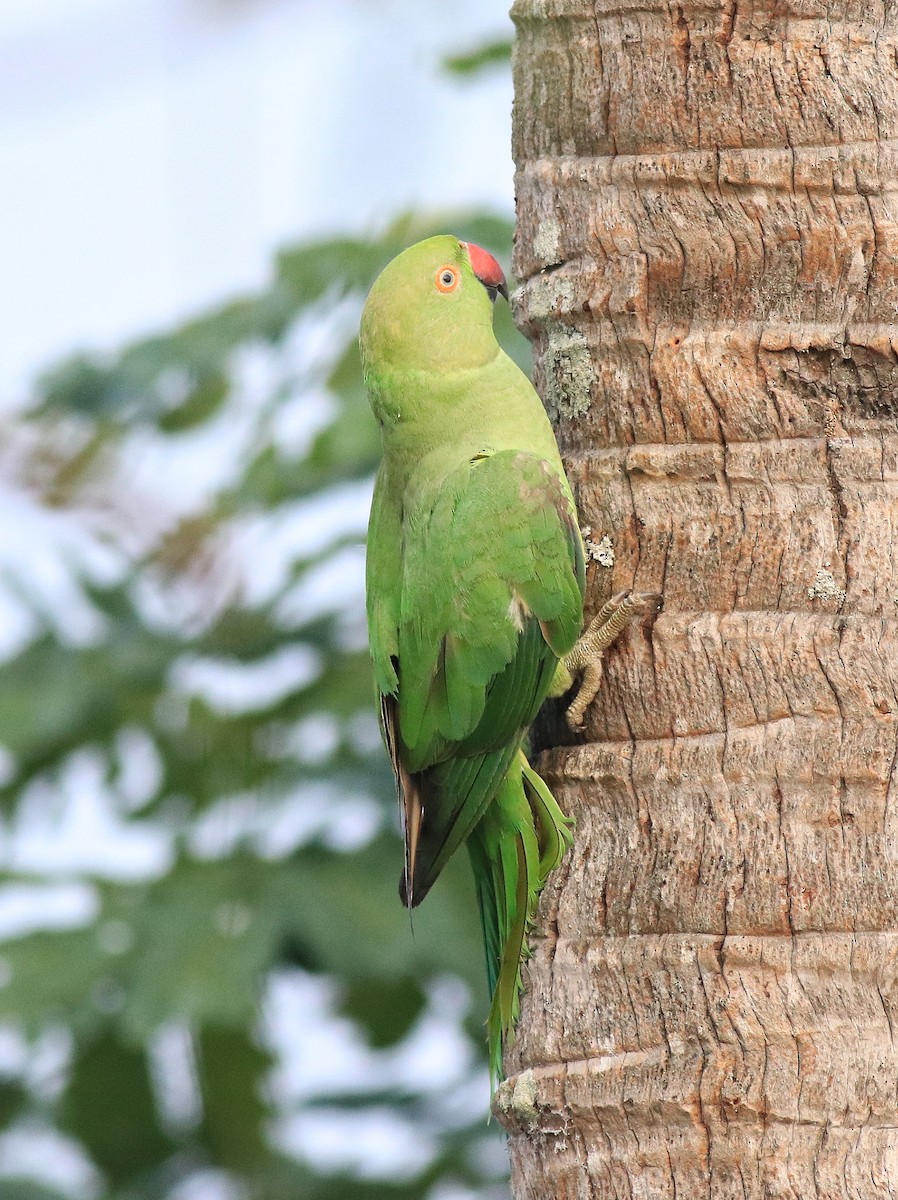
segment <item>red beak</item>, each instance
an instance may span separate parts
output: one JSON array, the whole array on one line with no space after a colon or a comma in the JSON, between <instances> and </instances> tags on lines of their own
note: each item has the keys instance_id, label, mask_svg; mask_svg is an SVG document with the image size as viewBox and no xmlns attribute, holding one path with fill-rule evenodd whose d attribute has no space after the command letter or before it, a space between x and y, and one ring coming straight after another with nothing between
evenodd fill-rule
<instances>
[{"instance_id":1,"label":"red beak","mask_svg":"<svg viewBox=\"0 0 898 1200\"><path fill-rule=\"evenodd\" d=\"M495 300L497 294L501 293L507 301L509 294L505 277L501 267L494 257L479 246L473 243L461 242L468 252L469 258L476 277L486 288L490 295L491 299Z\"/></svg>"}]
</instances>

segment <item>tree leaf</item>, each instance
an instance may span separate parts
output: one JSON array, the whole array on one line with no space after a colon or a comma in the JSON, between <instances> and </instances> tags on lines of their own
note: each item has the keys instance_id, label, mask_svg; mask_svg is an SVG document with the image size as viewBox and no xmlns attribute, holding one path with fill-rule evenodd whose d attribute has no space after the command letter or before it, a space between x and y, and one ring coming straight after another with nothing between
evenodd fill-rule
<instances>
[{"instance_id":1,"label":"tree leaf","mask_svg":"<svg viewBox=\"0 0 898 1200\"><path fill-rule=\"evenodd\" d=\"M442 60L442 67L451 74L464 77L470 77L498 67L506 68L510 65L512 49L512 40L508 38L498 38L467 51L446 56Z\"/></svg>"},{"instance_id":2,"label":"tree leaf","mask_svg":"<svg viewBox=\"0 0 898 1200\"><path fill-rule=\"evenodd\" d=\"M116 1184L157 1164L171 1152L174 1146L159 1126L145 1053L123 1043L110 1031L105 1032L80 1046L58 1113L59 1127L80 1139L95 1162Z\"/></svg>"},{"instance_id":3,"label":"tree leaf","mask_svg":"<svg viewBox=\"0 0 898 1200\"><path fill-rule=\"evenodd\" d=\"M215 1164L239 1172L251 1172L265 1162L271 1151L265 1133L265 1121L269 1114L262 1097L264 1078L273 1063L270 1055L258 1047L245 1030L216 1026L203 1026L198 1036L198 1064L203 1106L203 1115L200 1134Z\"/></svg>"},{"instance_id":4,"label":"tree leaf","mask_svg":"<svg viewBox=\"0 0 898 1200\"><path fill-rule=\"evenodd\" d=\"M373 1048L382 1049L396 1044L408 1033L424 1008L426 999L417 980L408 976L384 979L370 978L353 980L345 990L340 1006L342 1012L357 1022L365 1032L369 1043Z\"/></svg>"}]
</instances>

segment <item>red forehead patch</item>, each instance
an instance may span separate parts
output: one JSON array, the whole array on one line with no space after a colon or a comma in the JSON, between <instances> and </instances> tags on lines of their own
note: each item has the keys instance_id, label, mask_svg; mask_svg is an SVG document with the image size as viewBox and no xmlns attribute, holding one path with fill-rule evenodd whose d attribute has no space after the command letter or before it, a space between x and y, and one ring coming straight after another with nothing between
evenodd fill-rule
<instances>
[{"instance_id":1,"label":"red forehead patch","mask_svg":"<svg viewBox=\"0 0 898 1200\"><path fill-rule=\"evenodd\" d=\"M478 245L472 243L460 242L467 250L472 267L477 278L487 287L501 288L505 283L505 277L501 267L494 257Z\"/></svg>"}]
</instances>

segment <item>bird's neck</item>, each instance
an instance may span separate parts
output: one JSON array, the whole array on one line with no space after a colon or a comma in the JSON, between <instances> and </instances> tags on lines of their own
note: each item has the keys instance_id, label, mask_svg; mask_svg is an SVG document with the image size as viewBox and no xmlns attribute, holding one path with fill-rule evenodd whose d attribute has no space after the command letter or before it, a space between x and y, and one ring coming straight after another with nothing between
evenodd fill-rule
<instances>
[{"instance_id":1,"label":"bird's neck","mask_svg":"<svg viewBox=\"0 0 898 1200\"><path fill-rule=\"evenodd\" d=\"M390 371L366 382L374 411L381 426L385 455L413 461L445 449L451 450L459 462L463 456L510 448L557 454L548 421L538 397L527 382L525 389L509 386L509 371L519 376L518 370L501 351L492 363L477 368L434 373L418 370Z\"/></svg>"}]
</instances>

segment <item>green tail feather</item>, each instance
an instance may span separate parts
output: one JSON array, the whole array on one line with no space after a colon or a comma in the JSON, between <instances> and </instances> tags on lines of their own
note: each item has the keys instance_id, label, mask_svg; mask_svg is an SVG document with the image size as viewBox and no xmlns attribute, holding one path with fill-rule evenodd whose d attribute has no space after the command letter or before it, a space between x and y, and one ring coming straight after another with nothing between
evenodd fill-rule
<instances>
[{"instance_id":1,"label":"green tail feather","mask_svg":"<svg viewBox=\"0 0 898 1200\"><path fill-rule=\"evenodd\" d=\"M491 1077L494 1081L502 1075L502 1051L518 1020L522 961L527 952L526 938L535 916L539 895L548 877L572 842L572 823L562 812L545 784L520 751L467 842L476 882L487 961L487 972L492 998L488 1020Z\"/></svg>"}]
</instances>

